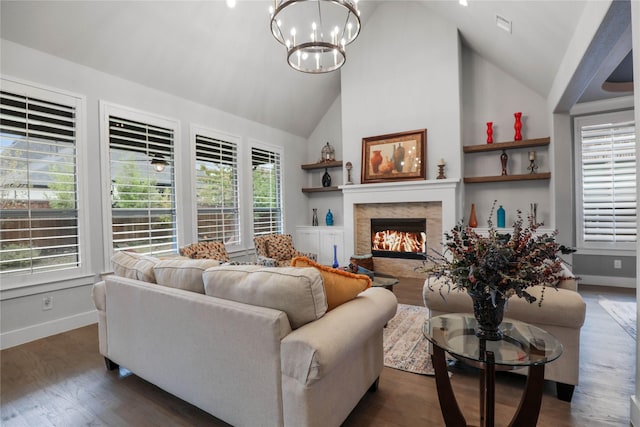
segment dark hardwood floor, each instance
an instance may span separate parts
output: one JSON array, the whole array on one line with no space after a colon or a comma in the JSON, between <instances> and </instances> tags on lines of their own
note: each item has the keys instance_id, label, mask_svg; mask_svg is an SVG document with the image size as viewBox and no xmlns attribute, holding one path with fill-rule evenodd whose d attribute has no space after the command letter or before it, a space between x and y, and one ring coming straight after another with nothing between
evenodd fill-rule
<instances>
[{"instance_id":1,"label":"dark hardwood floor","mask_svg":"<svg viewBox=\"0 0 640 427\"><path fill-rule=\"evenodd\" d=\"M7 426L225 426L220 420L163 391L121 368L119 372L106 370L103 359L98 352L97 326L93 325L1 351L0 425ZM634 393L635 371L635 341L597 303L600 294L610 299L635 300L635 290L606 288L581 285L580 291L587 303L587 319L582 331L580 385L576 388L572 403L560 401L555 397L555 386L551 383L546 384L538 425L558 427L571 426L629 426L629 398ZM377 393L367 393L345 422L344 426L443 426L434 378L384 368ZM469 423L478 425L478 375L474 369L454 366L451 380L461 408ZM525 377L502 373L497 377L496 394L496 425L506 426L517 406ZM393 289L400 303L422 305L421 288L422 280L404 279Z\"/></svg>"}]
</instances>

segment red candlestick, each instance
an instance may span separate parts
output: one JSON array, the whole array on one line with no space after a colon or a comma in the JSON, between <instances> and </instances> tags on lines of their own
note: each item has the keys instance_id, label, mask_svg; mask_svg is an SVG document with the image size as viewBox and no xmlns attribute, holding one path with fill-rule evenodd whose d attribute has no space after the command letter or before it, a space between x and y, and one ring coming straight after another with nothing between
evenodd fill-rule
<instances>
[{"instance_id":1,"label":"red candlestick","mask_svg":"<svg viewBox=\"0 0 640 427\"><path fill-rule=\"evenodd\" d=\"M487 127L487 143L489 144L493 143L493 135L492 122L488 122L486 123Z\"/></svg>"},{"instance_id":2,"label":"red candlestick","mask_svg":"<svg viewBox=\"0 0 640 427\"><path fill-rule=\"evenodd\" d=\"M522 114L521 112L516 112L515 114L514 112L515 122L514 126L515 132L514 140L518 141L523 139L522 138L521 132L522 126L521 118Z\"/></svg>"}]
</instances>

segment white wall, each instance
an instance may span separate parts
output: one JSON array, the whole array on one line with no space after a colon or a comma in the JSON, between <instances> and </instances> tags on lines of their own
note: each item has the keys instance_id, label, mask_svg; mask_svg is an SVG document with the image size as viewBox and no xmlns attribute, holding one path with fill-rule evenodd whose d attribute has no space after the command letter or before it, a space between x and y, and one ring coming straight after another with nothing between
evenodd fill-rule
<instances>
[{"instance_id":1,"label":"white wall","mask_svg":"<svg viewBox=\"0 0 640 427\"><path fill-rule=\"evenodd\" d=\"M84 314L93 307L89 299L91 285L99 274L110 269L104 263L103 236L101 220L102 199L109 196L101 193L100 174L99 101L103 100L151 113L180 120L180 134L176 136L177 148L185 153L189 146L189 125L192 123L240 136L244 145L254 140L283 148L283 171L285 218L285 231L293 233L296 225L305 223L306 218L300 218L296 207L305 206L307 202L300 190L300 184L306 177L300 168L307 156L306 142L303 138L217 110L159 91L1 39L2 60L0 71L3 75L45 86L72 92L86 96L87 104L87 141L89 178L91 231L88 259L92 276L72 283L45 284L17 292L0 292L0 300L2 345L19 343L20 331L30 331L22 335L28 339L44 336L62 330L50 327L62 319L83 318L72 325L95 321L95 317L89 321ZM184 207L186 229L180 233L188 241L193 232L193 202L189 191L177 196ZM35 298L27 295L39 295L44 292L58 292L54 296L54 310L42 313L41 297ZM244 219L250 222L251 194L245 194ZM180 159L182 170L189 170L189 157L181 155ZM249 229L244 229L245 247L252 247ZM179 241L181 245L191 242ZM74 288L68 292L64 288Z\"/></svg>"},{"instance_id":2,"label":"white wall","mask_svg":"<svg viewBox=\"0 0 640 427\"><path fill-rule=\"evenodd\" d=\"M525 86L520 82L465 46L462 51L462 137L463 145L487 144L487 122L493 122L493 142L506 142L514 140L514 112L522 112L522 139L550 137L550 130L546 101L544 97ZM486 226L492 203L496 199L505 209L507 227L515 221L518 208L522 211L524 216L528 215L530 203L538 203L537 220L552 228L554 223L550 203L550 181L541 180L465 185L465 220L468 220L470 203L475 203L478 222L481 227ZM465 176L488 176L501 174L500 150L486 153L466 154L463 160ZM528 151L533 149L520 149L507 151L509 157L507 169L510 175L529 173ZM535 148L538 172L554 171L550 160L550 148ZM495 225L496 219L495 213L492 219Z\"/></svg>"},{"instance_id":3,"label":"white wall","mask_svg":"<svg viewBox=\"0 0 640 427\"><path fill-rule=\"evenodd\" d=\"M457 29L451 24L415 2L395 2L381 4L367 22L366 27L355 43L347 48L347 61L341 72L342 94L342 133L344 160L353 162L352 174L354 182L359 183L361 174L362 138L398 132L427 128L427 179L436 179L438 159L444 158L447 163L447 178L457 178L461 177L460 150L460 126L459 49Z\"/></svg>"}]
</instances>

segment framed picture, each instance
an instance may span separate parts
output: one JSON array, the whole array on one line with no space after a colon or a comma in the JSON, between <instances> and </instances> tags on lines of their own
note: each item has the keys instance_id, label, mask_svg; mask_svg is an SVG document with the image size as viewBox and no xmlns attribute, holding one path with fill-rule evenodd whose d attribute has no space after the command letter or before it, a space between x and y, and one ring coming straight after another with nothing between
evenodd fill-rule
<instances>
[{"instance_id":1,"label":"framed picture","mask_svg":"<svg viewBox=\"0 0 640 427\"><path fill-rule=\"evenodd\" d=\"M427 128L413 131L363 138L362 143L362 154L361 183L368 183L407 180L417 180L426 179Z\"/></svg>"}]
</instances>

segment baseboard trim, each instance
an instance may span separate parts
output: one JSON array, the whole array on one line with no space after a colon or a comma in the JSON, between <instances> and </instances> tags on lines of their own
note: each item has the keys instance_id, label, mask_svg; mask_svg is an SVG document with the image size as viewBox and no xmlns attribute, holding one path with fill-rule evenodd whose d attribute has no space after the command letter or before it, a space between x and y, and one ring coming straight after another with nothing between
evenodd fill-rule
<instances>
[{"instance_id":1,"label":"baseboard trim","mask_svg":"<svg viewBox=\"0 0 640 427\"><path fill-rule=\"evenodd\" d=\"M584 275L578 275L580 279L578 284L582 283L588 285L606 286L615 287L632 288L636 288L636 278L630 277L616 277L606 276Z\"/></svg>"},{"instance_id":2,"label":"baseboard trim","mask_svg":"<svg viewBox=\"0 0 640 427\"><path fill-rule=\"evenodd\" d=\"M26 343L32 341L50 336L95 323L97 323L98 316L96 309L88 312L78 314L35 325L20 329L10 331L0 334L0 349L2 350Z\"/></svg>"},{"instance_id":3,"label":"baseboard trim","mask_svg":"<svg viewBox=\"0 0 640 427\"><path fill-rule=\"evenodd\" d=\"M630 406L631 408L630 413L630 417L631 425L635 427L640 427L640 403L638 400L636 395L632 395L630 401Z\"/></svg>"}]
</instances>

